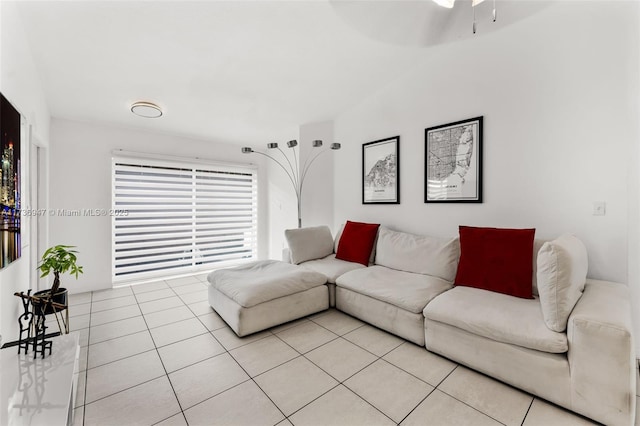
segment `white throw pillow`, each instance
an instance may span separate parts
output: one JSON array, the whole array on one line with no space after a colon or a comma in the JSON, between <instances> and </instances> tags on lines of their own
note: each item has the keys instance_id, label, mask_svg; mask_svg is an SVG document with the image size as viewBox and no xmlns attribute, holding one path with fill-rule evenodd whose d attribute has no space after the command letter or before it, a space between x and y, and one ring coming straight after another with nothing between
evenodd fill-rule
<instances>
[{"instance_id":1,"label":"white throw pillow","mask_svg":"<svg viewBox=\"0 0 640 426\"><path fill-rule=\"evenodd\" d=\"M306 261L323 258L333 253L333 240L330 229L326 226L320 226L316 227L311 227L285 230L285 235L290 250L291 260L292 264L299 264Z\"/></svg>"},{"instance_id":2,"label":"white throw pillow","mask_svg":"<svg viewBox=\"0 0 640 426\"><path fill-rule=\"evenodd\" d=\"M544 243L537 256L537 285L544 319L548 328L557 332L565 332L569 316L584 290L588 267L587 251L583 243L573 235L565 234L552 241Z\"/></svg>"},{"instance_id":3,"label":"white throw pillow","mask_svg":"<svg viewBox=\"0 0 640 426\"><path fill-rule=\"evenodd\" d=\"M415 235L407 233L394 231L381 226L378 235L375 264L398 270L415 273L435 276L451 282L455 279L460 253L460 246L457 238L443 238Z\"/></svg>"}]
</instances>

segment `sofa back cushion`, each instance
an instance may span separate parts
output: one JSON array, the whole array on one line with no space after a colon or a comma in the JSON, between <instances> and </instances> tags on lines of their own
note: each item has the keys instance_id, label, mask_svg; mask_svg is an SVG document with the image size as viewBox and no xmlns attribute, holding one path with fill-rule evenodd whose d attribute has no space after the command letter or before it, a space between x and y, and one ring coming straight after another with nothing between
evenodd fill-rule
<instances>
[{"instance_id":1,"label":"sofa back cushion","mask_svg":"<svg viewBox=\"0 0 640 426\"><path fill-rule=\"evenodd\" d=\"M566 330L568 318L575 305L580 298L584 289L588 267L587 251L583 243L573 235L565 234L552 241L544 243L538 254L537 261L537 283L544 320L548 328L554 331L561 332Z\"/></svg>"},{"instance_id":2,"label":"sofa back cushion","mask_svg":"<svg viewBox=\"0 0 640 426\"><path fill-rule=\"evenodd\" d=\"M483 228L459 226L461 254L455 281L456 285L478 288L524 298L532 299L533 246L535 229L517 229Z\"/></svg>"},{"instance_id":3,"label":"sofa back cushion","mask_svg":"<svg viewBox=\"0 0 640 426\"><path fill-rule=\"evenodd\" d=\"M369 261L378 232L379 224L373 224L347 221L342 231L336 254L336 258L342 260L359 263L368 267Z\"/></svg>"},{"instance_id":4,"label":"sofa back cushion","mask_svg":"<svg viewBox=\"0 0 640 426\"><path fill-rule=\"evenodd\" d=\"M422 236L391 230L385 227L381 227L379 233L377 242L375 264L403 271L438 277L450 282L454 281L459 255L459 245L457 239Z\"/></svg>"},{"instance_id":5,"label":"sofa back cushion","mask_svg":"<svg viewBox=\"0 0 640 426\"><path fill-rule=\"evenodd\" d=\"M323 258L333 253L333 240L330 229L326 226L319 226L315 227L311 227L295 229L289 229L285 230L285 236L290 249L291 261L294 264L299 264L306 261Z\"/></svg>"}]
</instances>

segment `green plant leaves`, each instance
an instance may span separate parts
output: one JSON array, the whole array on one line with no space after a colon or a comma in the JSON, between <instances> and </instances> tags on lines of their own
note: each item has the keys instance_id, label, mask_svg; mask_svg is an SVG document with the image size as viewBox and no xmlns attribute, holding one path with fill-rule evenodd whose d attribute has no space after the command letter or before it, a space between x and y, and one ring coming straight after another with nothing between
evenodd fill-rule
<instances>
[{"instance_id":1,"label":"green plant leaves","mask_svg":"<svg viewBox=\"0 0 640 426\"><path fill-rule=\"evenodd\" d=\"M83 267L76 264L77 260L75 246L63 245L57 245L47 249L44 253L38 268L42 272L41 277L45 277L52 272L56 274L69 272L68 273L77 279L79 274L83 272Z\"/></svg>"}]
</instances>

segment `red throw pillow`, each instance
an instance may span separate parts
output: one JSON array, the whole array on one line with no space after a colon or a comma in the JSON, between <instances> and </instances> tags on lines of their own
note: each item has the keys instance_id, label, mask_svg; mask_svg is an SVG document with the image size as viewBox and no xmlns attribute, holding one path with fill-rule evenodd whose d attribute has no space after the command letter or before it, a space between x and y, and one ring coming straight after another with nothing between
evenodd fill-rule
<instances>
[{"instance_id":1,"label":"red throw pillow","mask_svg":"<svg viewBox=\"0 0 640 426\"><path fill-rule=\"evenodd\" d=\"M461 254L454 285L467 286L497 292L522 298L532 299L533 247L535 229L514 229L482 228L459 226Z\"/></svg>"},{"instance_id":2,"label":"red throw pillow","mask_svg":"<svg viewBox=\"0 0 640 426\"><path fill-rule=\"evenodd\" d=\"M347 261L359 263L368 266L369 260L378 231L379 224L372 224L347 221L344 227L337 249L336 258Z\"/></svg>"}]
</instances>

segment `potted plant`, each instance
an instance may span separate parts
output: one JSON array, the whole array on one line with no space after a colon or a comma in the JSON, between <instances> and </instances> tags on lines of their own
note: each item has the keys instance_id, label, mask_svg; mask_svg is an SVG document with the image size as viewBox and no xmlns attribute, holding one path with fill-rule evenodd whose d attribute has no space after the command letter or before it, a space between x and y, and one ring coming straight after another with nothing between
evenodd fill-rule
<instances>
[{"instance_id":1,"label":"potted plant","mask_svg":"<svg viewBox=\"0 0 640 426\"><path fill-rule=\"evenodd\" d=\"M53 271L54 277L54 282L50 289L36 292L33 296L45 300L50 300L65 306L67 305L67 289L60 287L60 274L67 272L77 278L79 274L83 272L82 266L77 265L77 251L73 250L76 246L61 245L57 245L47 249L44 253L38 268L41 272L41 278L47 276ZM55 313L55 311L50 305L45 307L45 314Z\"/></svg>"}]
</instances>

